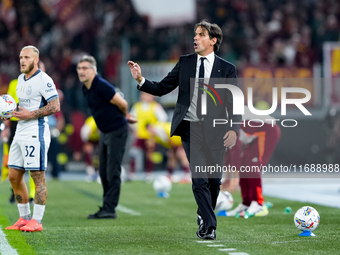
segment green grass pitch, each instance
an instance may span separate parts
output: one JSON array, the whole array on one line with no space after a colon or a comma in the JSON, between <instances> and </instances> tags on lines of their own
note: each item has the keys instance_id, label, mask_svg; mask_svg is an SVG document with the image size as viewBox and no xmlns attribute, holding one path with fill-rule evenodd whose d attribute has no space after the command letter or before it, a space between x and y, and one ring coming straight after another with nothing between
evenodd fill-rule
<instances>
[{"instance_id":1,"label":"green grass pitch","mask_svg":"<svg viewBox=\"0 0 340 255\"><path fill-rule=\"evenodd\" d=\"M202 242L194 235L197 230L196 219L196 206L190 185L174 184L168 199L156 197L151 185L140 181L124 183L122 187L118 216L117 220L87 220L87 215L96 211L101 203L102 187L97 183L90 183L70 181L49 181L48 186L48 200L43 221L43 231L39 233L25 233L18 231L6 231L5 227L15 222L18 218L17 206L8 204L10 184L6 182L0 185L0 226L11 246L23 255L36 254L174 254L238 254L340 254L340 209L309 204L318 210L321 219L319 227L314 231L317 237L298 237L300 231L294 226L293 217L296 210L307 204L268 197L265 199L275 204L267 217L244 219L237 219L233 217L218 217L217 240L212 243ZM240 193L234 194L235 206L240 202ZM293 213L285 214L283 209L287 206L291 206ZM131 209L128 214L125 209ZM218 249L230 249L222 251Z\"/></svg>"}]
</instances>

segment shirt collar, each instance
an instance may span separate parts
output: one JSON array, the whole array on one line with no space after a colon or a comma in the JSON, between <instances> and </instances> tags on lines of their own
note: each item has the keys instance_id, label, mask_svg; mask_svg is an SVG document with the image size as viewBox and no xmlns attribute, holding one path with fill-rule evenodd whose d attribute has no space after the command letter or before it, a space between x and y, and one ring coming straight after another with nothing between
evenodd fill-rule
<instances>
[{"instance_id":1,"label":"shirt collar","mask_svg":"<svg viewBox=\"0 0 340 255\"><path fill-rule=\"evenodd\" d=\"M23 76L24 80L24 81L28 81L29 80L41 72L41 71L39 68L31 77L26 80L25 75Z\"/></svg>"},{"instance_id":2,"label":"shirt collar","mask_svg":"<svg viewBox=\"0 0 340 255\"><path fill-rule=\"evenodd\" d=\"M99 79L98 75L95 75L94 79L93 79L91 87L94 86L96 86L99 80Z\"/></svg>"},{"instance_id":3,"label":"shirt collar","mask_svg":"<svg viewBox=\"0 0 340 255\"><path fill-rule=\"evenodd\" d=\"M99 79L98 75L96 75L93 80L91 84L91 87L88 89L85 85L84 83L83 86L84 91L88 91L96 87L99 80Z\"/></svg>"},{"instance_id":4,"label":"shirt collar","mask_svg":"<svg viewBox=\"0 0 340 255\"><path fill-rule=\"evenodd\" d=\"M206 58L208 62L212 64L214 61L215 57L215 53L213 52L204 57ZM199 55L198 55L198 62L200 62L200 59L203 57Z\"/></svg>"}]
</instances>

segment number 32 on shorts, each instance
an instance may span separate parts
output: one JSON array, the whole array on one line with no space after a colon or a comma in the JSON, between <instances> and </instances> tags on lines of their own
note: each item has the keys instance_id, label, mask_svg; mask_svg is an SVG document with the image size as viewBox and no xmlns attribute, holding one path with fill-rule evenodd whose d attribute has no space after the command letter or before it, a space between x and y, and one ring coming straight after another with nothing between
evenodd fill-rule
<instances>
[{"instance_id":1,"label":"number 32 on shorts","mask_svg":"<svg viewBox=\"0 0 340 255\"><path fill-rule=\"evenodd\" d=\"M40 143L38 142L27 142L23 144L22 149L22 153L23 151L25 169L32 170L36 170L40 169Z\"/></svg>"},{"instance_id":2,"label":"number 32 on shorts","mask_svg":"<svg viewBox=\"0 0 340 255\"><path fill-rule=\"evenodd\" d=\"M32 146L27 146L26 144L25 149L26 147L26 152L25 157L35 157L34 153L35 149L35 147L31 145Z\"/></svg>"}]
</instances>

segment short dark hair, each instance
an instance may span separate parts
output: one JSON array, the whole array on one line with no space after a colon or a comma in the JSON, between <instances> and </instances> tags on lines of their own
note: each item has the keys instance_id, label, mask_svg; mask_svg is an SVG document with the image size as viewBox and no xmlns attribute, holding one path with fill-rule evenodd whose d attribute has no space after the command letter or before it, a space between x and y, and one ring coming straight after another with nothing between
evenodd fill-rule
<instances>
[{"instance_id":1,"label":"short dark hair","mask_svg":"<svg viewBox=\"0 0 340 255\"><path fill-rule=\"evenodd\" d=\"M203 20L201 21L195 25L194 30L195 32L198 27L200 27L204 28L208 31L210 39L216 38L217 40L214 46L214 52L216 52L218 51L223 39L223 34L221 29L217 24L213 23L209 23L208 21L204 20Z\"/></svg>"}]
</instances>

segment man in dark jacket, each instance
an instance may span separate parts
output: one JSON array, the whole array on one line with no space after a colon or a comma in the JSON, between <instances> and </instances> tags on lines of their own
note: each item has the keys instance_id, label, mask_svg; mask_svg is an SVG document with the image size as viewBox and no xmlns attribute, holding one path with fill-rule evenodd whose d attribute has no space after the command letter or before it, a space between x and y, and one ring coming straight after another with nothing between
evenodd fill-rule
<instances>
[{"instance_id":1,"label":"man in dark jacket","mask_svg":"<svg viewBox=\"0 0 340 255\"><path fill-rule=\"evenodd\" d=\"M221 173L213 174L205 172L197 173L197 167L201 169L209 166L223 166L223 157L226 147L230 147L235 143L239 126L229 124L241 121L241 115L233 115L233 99L229 90L224 89L214 90L219 96L221 107L215 107L213 100L205 95L209 113L202 117L201 91L205 91L209 88L214 89L211 83L219 79L219 84L228 82L237 85L237 78L235 66L217 56L214 52L218 50L223 38L222 32L219 26L206 21L202 21L195 25L195 30L194 44L195 54L181 56L178 62L171 72L160 82L152 82L142 77L140 65L131 61L128 62L133 78L138 82L138 89L154 95L162 96L179 87L179 93L172 121L171 134L180 136L189 162L192 175L192 188L198 208L198 219L199 229L196 234L200 239L215 239L217 222L214 210L220 189ZM214 120L223 118L228 121L229 125L213 125ZM197 79L200 79L198 84L204 84L206 88L195 86ZM205 83L206 78L211 80Z\"/></svg>"}]
</instances>

